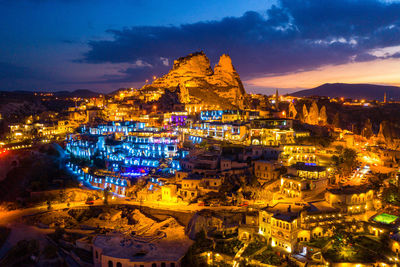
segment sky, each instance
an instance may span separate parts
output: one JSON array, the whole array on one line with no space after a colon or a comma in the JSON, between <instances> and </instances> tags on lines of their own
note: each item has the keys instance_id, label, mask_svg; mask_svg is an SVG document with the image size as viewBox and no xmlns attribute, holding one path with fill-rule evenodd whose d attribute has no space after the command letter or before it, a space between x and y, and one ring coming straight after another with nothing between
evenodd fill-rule
<instances>
[{"instance_id":1,"label":"sky","mask_svg":"<svg viewBox=\"0 0 400 267\"><path fill-rule=\"evenodd\" d=\"M122 87L141 87L146 79L167 73L175 59L200 50L205 52L214 66L221 54L229 54L244 83L247 92L271 94L277 89L284 93L306 88L311 88L328 82L369 83L400 86L400 1L366 0L217 0L192 1L188 0L29 0L0 0L0 90L56 91L61 90L89 89L100 92L109 92Z\"/></svg>"}]
</instances>

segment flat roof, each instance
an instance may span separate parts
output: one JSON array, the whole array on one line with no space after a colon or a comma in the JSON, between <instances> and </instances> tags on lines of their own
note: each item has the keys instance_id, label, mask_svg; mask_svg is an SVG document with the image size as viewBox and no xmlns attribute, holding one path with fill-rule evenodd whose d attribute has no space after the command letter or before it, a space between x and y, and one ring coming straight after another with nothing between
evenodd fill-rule
<instances>
[{"instance_id":1,"label":"flat roof","mask_svg":"<svg viewBox=\"0 0 400 267\"><path fill-rule=\"evenodd\" d=\"M363 185L359 186L345 186L338 188L334 188L328 189L326 190L334 194L356 194L365 193L372 189L371 187Z\"/></svg>"},{"instance_id":2,"label":"flat roof","mask_svg":"<svg viewBox=\"0 0 400 267\"><path fill-rule=\"evenodd\" d=\"M153 240L145 241L140 238L128 237L122 234L102 235L96 236L93 242L94 246L97 247L102 248L104 255L115 258L128 259L133 262L171 261L179 261L186 253L193 242L189 238L184 235L183 231L175 231L171 230L165 237L155 237Z\"/></svg>"},{"instance_id":3,"label":"flat roof","mask_svg":"<svg viewBox=\"0 0 400 267\"><path fill-rule=\"evenodd\" d=\"M309 165L302 163L297 163L295 164L290 166L291 168L295 168L296 170L312 172L322 172L326 170L326 167L315 165Z\"/></svg>"},{"instance_id":4,"label":"flat roof","mask_svg":"<svg viewBox=\"0 0 400 267\"><path fill-rule=\"evenodd\" d=\"M340 211L340 209L333 207L326 201L324 200L320 201L310 202L308 203L310 206L308 210L308 213L312 213L329 212L336 212Z\"/></svg>"},{"instance_id":5,"label":"flat roof","mask_svg":"<svg viewBox=\"0 0 400 267\"><path fill-rule=\"evenodd\" d=\"M373 219L373 221L380 223L387 224L391 224L398 220L400 218L397 216L385 213L383 213L376 215Z\"/></svg>"}]
</instances>

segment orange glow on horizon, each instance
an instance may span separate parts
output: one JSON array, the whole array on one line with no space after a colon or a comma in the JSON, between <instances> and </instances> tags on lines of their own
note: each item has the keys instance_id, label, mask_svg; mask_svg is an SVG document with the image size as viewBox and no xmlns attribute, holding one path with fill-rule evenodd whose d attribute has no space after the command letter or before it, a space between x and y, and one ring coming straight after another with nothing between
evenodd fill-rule
<instances>
[{"instance_id":1,"label":"orange glow on horizon","mask_svg":"<svg viewBox=\"0 0 400 267\"><path fill-rule=\"evenodd\" d=\"M251 79L246 81L249 86L253 86L271 88L299 89L308 88L312 88L327 83L367 83L400 86L400 59L384 59L365 62L360 62L337 65L328 65L315 70L293 73L284 75L280 75L265 77Z\"/></svg>"}]
</instances>

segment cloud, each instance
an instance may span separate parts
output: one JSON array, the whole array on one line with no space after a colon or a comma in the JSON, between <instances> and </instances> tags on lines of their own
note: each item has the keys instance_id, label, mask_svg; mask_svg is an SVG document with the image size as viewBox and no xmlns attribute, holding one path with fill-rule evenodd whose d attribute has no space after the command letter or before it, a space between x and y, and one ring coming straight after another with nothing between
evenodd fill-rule
<instances>
[{"instance_id":1,"label":"cloud","mask_svg":"<svg viewBox=\"0 0 400 267\"><path fill-rule=\"evenodd\" d=\"M111 29L106 31L114 37L110 40L93 40L88 43L89 49L83 56L81 62L97 64L110 63L133 63L142 61L152 66L146 66L121 70L121 76L117 79L132 79L131 81L140 81L153 75L159 75L167 71L171 60L202 49L210 58L212 62L216 62L221 54L228 53L232 58L236 68L244 80L263 75L272 76L316 69L322 66L343 64L380 58L380 56L370 52L378 49L400 45L400 4L395 2L385 2L369 0L338 0L334 1L316 0L281 0L278 4L271 7L263 14L251 11L247 12L242 17L229 17L216 21L207 21L176 26L139 26L121 29ZM397 53L383 55L385 57L397 57Z\"/></svg>"}]
</instances>

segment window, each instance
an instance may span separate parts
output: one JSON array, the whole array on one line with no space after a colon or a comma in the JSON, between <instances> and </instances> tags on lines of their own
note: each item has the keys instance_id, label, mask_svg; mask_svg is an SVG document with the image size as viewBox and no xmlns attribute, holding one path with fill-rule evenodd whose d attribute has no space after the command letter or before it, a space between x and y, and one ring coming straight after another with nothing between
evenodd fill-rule
<instances>
[{"instance_id":1,"label":"window","mask_svg":"<svg viewBox=\"0 0 400 267\"><path fill-rule=\"evenodd\" d=\"M95 254L96 259L98 259L98 251L96 251Z\"/></svg>"},{"instance_id":2,"label":"window","mask_svg":"<svg viewBox=\"0 0 400 267\"><path fill-rule=\"evenodd\" d=\"M153 262L152 267L157 267L157 265L158 264L154 263Z\"/></svg>"},{"instance_id":3,"label":"window","mask_svg":"<svg viewBox=\"0 0 400 267\"><path fill-rule=\"evenodd\" d=\"M170 267L175 267L175 263L170 263Z\"/></svg>"},{"instance_id":4,"label":"window","mask_svg":"<svg viewBox=\"0 0 400 267\"><path fill-rule=\"evenodd\" d=\"M122 264L119 262L117 262L116 267L122 267Z\"/></svg>"},{"instance_id":5,"label":"window","mask_svg":"<svg viewBox=\"0 0 400 267\"><path fill-rule=\"evenodd\" d=\"M113 267L113 263L110 259L108 262L108 267Z\"/></svg>"},{"instance_id":6,"label":"window","mask_svg":"<svg viewBox=\"0 0 400 267\"><path fill-rule=\"evenodd\" d=\"M161 267L166 267L166 263L164 262L162 262L161 265Z\"/></svg>"}]
</instances>

